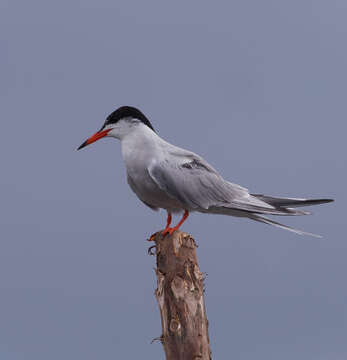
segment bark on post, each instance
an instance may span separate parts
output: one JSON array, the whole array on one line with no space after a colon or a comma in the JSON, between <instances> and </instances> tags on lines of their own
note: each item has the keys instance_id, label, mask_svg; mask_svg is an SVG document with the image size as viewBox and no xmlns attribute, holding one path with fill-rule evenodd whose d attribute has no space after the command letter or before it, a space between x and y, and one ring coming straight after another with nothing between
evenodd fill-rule
<instances>
[{"instance_id":1,"label":"bark on post","mask_svg":"<svg viewBox=\"0 0 347 360\"><path fill-rule=\"evenodd\" d=\"M157 280L157 287L155 294L159 306L162 326L162 335L160 339L163 345L166 356L166 360L211 360L211 355L208 331L208 321L206 315L204 300L203 275L198 266L196 252L196 245L194 239L188 234L176 230L173 235L163 237L160 232L156 234L154 239L156 246L156 258L157 266L156 270Z\"/></svg>"}]
</instances>

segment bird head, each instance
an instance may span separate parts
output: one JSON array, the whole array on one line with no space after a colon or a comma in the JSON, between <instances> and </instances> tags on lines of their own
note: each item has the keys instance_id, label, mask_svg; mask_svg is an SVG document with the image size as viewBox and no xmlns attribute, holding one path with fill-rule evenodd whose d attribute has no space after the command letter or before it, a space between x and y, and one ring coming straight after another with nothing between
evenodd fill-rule
<instances>
[{"instance_id":1,"label":"bird head","mask_svg":"<svg viewBox=\"0 0 347 360\"><path fill-rule=\"evenodd\" d=\"M105 122L100 130L90 137L83 143L79 147L77 150L79 150L92 143L102 138L107 137L113 137L119 139L121 139L128 134L134 130L139 124L143 124L150 128L153 131L155 131L151 124L142 112L134 107L128 106L124 106L119 108L113 112L107 117Z\"/></svg>"}]
</instances>

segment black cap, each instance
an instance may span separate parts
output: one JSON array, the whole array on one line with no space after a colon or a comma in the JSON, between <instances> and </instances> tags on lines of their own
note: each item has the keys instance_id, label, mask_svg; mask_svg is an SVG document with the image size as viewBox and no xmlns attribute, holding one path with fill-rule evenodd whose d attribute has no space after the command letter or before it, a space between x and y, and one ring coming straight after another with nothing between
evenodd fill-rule
<instances>
[{"instance_id":1,"label":"black cap","mask_svg":"<svg viewBox=\"0 0 347 360\"><path fill-rule=\"evenodd\" d=\"M128 117L136 119L140 121L150 128L151 130L155 131L149 120L146 117L141 111L134 107L128 106L122 106L110 114L107 118L105 122L104 126L117 123L120 120Z\"/></svg>"}]
</instances>

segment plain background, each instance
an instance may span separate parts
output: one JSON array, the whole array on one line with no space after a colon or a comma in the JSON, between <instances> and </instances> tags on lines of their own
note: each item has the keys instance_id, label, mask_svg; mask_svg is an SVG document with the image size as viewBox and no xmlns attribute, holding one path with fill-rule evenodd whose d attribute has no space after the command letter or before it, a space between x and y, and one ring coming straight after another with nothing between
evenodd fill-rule
<instances>
[{"instance_id":1,"label":"plain background","mask_svg":"<svg viewBox=\"0 0 347 360\"><path fill-rule=\"evenodd\" d=\"M140 203L127 185L118 142L107 139L78 152L74 151L86 138L99 129L108 114L121 105L136 105L149 117L160 136L171 142L200 154L229 180L249 188L252 192L297 197L334 197L335 203L313 208L314 216L279 219L289 225L323 235L323 239L304 237L265 225L228 217L193 214L182 228L197 239L200 268L208 274L206 282L206 299L213 359L343 360L347 358L346 219L346 175L347 1L269 0L197 1L130 1L92 0L30 1L0 0L1 137L0 216L0 360L123 359L160 359L164 357L160 343L149 344L161 331L159 312L153 294L155 287L154 258L147 256L147 236L165 226L165 212L155 213Z\"/></svg>"}]
</instances>

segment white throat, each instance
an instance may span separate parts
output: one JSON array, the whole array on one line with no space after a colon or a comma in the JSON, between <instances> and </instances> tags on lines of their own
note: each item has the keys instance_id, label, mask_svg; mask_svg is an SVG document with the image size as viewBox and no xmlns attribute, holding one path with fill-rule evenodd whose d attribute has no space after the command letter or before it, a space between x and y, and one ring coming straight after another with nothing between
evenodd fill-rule
<instances>
[{"instance_id":1,"label":"white throat","mask_svg":"<svg viewBox=\"0 0 347 360\"><path fill-rule=\"evenodd\" d=\"M133 162L141 158L145 163L150 160L158 147L163 141L158 135L147 126L142 123L138 123L133 129L120 139L121 143L121 147L123 158L126 164L130 162Z\"/></svg>"}]
</instances>

